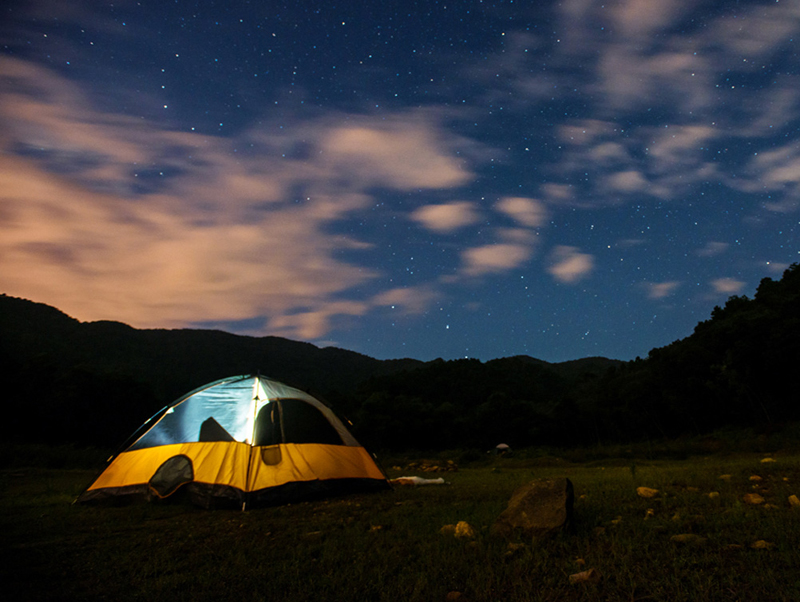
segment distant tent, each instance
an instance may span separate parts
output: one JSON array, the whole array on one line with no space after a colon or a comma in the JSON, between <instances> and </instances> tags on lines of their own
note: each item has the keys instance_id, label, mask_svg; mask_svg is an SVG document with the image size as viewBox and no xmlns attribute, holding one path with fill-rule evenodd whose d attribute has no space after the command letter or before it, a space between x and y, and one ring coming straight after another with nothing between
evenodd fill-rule
<instances>
[{"instance_id":1,"label":"distant tent","mask_svg":"<svg viewBox=\"0 0 800 602\"><path fill-rule=\"evenodd\" d=\"M509 445L504 443L499 443L495 448L495 455L509 455L512 451Z\"/></svg>"},{"instance_id":2,"label":"distant tent","mask_svg":"<svg viewBox=\"0 0 800 602\"><path fill-rule=\"evenodd\" d=\"M164 499L180 489L186 491L192 501L207 508L224 506L247 507L281 504L308 498L377 489L390 488L386 478L373 459L329 408L311 395L273 380L253 375L232 377L210 383L180 398L148 421L128 440L133 442L110 460L110 464L79 498L78 502Z\"/></svg>"}]
</instances>

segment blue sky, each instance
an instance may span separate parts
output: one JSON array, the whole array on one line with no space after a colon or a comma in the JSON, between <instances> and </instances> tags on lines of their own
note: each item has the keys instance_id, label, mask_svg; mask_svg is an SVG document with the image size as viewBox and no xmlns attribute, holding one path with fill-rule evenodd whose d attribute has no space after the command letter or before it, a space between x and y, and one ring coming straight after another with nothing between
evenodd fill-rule
<instances>
[{"instance_id":1,"label":"blue sky","mask_svg":"<svg viewBox=\"0 0 800 602\"><path fill-rule=\"evenodd\" d=\"M706 2L667 0L529 2L350 2L346 3L82 1L5 2L0 28L0 292L54 305L81 321L118 320L140 328L218 328L247 335L275 335L354 350L377 358L493 358L524 354L554 362L597 355L628 360L685 336L731 295L752 295L762 277L776 278L800 257L800 77L796 47L800 28L800 1Z\"/></svg>"}]
</instances>

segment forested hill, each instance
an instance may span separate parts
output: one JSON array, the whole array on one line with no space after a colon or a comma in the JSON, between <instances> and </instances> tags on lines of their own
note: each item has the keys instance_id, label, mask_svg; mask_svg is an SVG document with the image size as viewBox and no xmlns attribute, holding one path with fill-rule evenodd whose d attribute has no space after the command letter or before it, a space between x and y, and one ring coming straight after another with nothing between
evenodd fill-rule
<instances>
[{"instance_id":1,"label":"forested hill","mask_svg":"<svg viewBox=\"0 0 800 602\"><path fill-rule=\"evenodd\" d=\"M793 264L778 282L766 277L761 282L754 297L732 296L723 307L714 308L710 319L699 323L690 337L651 351L646 359L630 362L618 369L609 371L582 401L586 415L592 416L599 433L608 438L640 436L669 437L686 433L703 433L724 425L777 427L786 422L800 420L800 406L797 395L800 383L800 265Z\"/></svg>"},{"instance_id":2,"label":"forested hill","mask_svg":"<svg viewBox=\"0 0 800 602\"><path fill-rule=\"evenodd\" d=\"M491 446L501 441L514 445L575 445L702 433L727 425L775 425L800 419L796 395L800 380L800 269L796 263L778 281L763 279L753 299L734 296L697 327L690 337L651 351L647 358L625 363L598 357L554 364L523 356L488 361L464 360L422 362L411 359L383 361L342 349L325 348L275 337L249 337L208 330L138 330L116 322L81 323L50 306L0 295L0 371L5 419L0 425L0 436L7 440L110 445L120 442L155 411L181 395L208 382L231 375L258 372L319 395L353 420L356 437L374 449L441 449Z\"/></svg>"},{"instance_id":3,"label":"forested hill","mask_svg":"<svg viewBox=\"0 0 800 602\"><path fill-rule=\"evenodd\" d=\"M82 323L47 305L2 295L0 299L0 353L34 367L40 373L59 374L75 370L112 377L121 377L146 383L157 397L169 401L196 387L217 379L238 374L258 373L319 392L337 389L350 390L359 382L372 375L413 368L423 362L409 359L380 361L355 352L331 347L325 348L277 337L259 337L241 336L215 330L195 330L135 329L122 323L106 321Z\"/></svg>"},{"instance_id":4,"label":"forested hill","mask_svg":"<svg viewBox=\"0 0 800 602\"><path fill-rule=\"evenodd\" d=\"M141 330L116 322L103 321L83 323L50 306L0 294L0 376L4 389L3 401L7 419L0 426L0 437L49 441L107 444L119 442L154 412L186 392L217 379L238 374L261 373L321 396L341 412L356 412L360 406L356 392L367 380L396 373L409 374L427 364L414 359L380 360L340 348L323 348L278 337L251 337L210 330ZM612 360L590 359L562 364L567 375L583 371L602 372ZM533 366L560 366L529 358L518 358L514 361ZM30 429L31 411L36 417L37 429Z\"/></svg>"}]
</instances>

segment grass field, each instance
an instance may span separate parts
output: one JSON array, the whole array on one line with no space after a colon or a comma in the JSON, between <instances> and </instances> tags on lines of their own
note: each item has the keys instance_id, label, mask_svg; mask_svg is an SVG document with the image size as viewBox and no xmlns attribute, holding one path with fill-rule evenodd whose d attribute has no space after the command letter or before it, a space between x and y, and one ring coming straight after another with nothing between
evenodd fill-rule
<instances>
[{"instance_id":1,"label":"grass field","mask_svg":"<svg viewBox=\"0 0 800 602\"><path fill-rule=\"evenodd\" d=\"M535 459L499 459L449 473L416 475L445 477L449 486L405 487L389 492L249 511L206 511L183 504L148 504L124 507L84 507L70 504L95 473L75 468L7 468L3 470L1 504L4 598L10 600L192 600L298 600L411 601L634 600L685 601L724 600L800 601L800 507L792 507L788 497L800 494L800 454L774 454L774 462L762 463L763 454L696 457L680 461L639 461L606 459L580 463ZM574 529L547 540L518 547L489 535L489 529L515 489L533 478L570 477L576 493ZM461 539L440 533L442 526L466 520L477 532L473 539ZM572 584L568 576L592 568L601 575L597 582ZM756 492L765 499L760 505L745 504L744 495ZM639 485L659 490L650 500L637 495ZM673 537L688 534L703 538L681 543ZM391 477L415 472L390 468Z\"/></svg>"}]
</instances>

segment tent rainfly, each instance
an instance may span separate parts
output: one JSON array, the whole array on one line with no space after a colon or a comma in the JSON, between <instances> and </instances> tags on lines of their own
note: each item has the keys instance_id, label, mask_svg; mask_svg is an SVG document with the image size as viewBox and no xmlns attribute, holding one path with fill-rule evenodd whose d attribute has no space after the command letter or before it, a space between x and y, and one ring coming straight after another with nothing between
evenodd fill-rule
<instances>
[{"instance_id":1,"label":"tent rainfly","mask_svg":"<svg viewBox=\"0 0 800 602\"><path fill-rule=\"evenodd\" d=\"M287 503L310 498L389 488L388 481L373 459L328 407L307 393L261 376L234 376L210 383L182 397L147 421L131 438L122 452L112 458L104 471L78 498L78 502L164 499L182 488L194 503L207 508L224 507L246 508Z\"/></svg>"}]
</instances>

